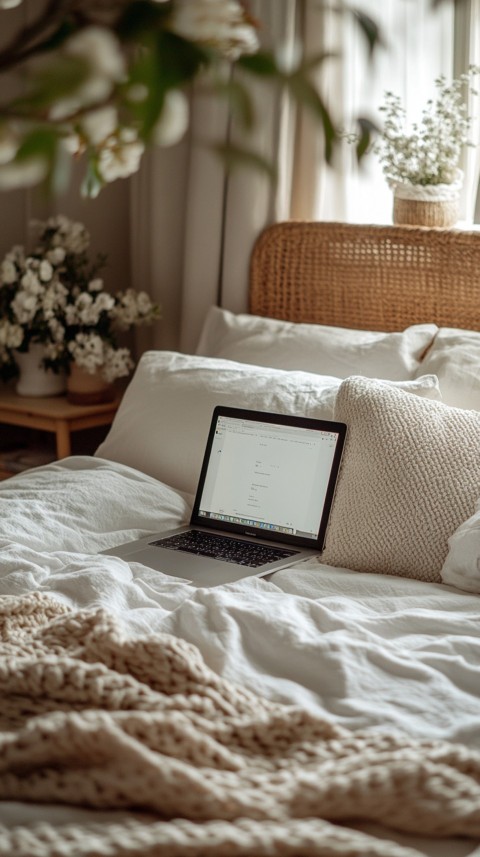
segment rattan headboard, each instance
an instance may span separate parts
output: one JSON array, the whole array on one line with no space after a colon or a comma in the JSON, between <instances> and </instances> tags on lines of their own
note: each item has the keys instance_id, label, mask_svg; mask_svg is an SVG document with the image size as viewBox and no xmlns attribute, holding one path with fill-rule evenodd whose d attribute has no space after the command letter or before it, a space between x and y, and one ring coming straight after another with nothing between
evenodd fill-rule
<instances>
[{"instance_id":1,"label":"rattan headboard","mask_svg":"<svg viewBox=\"0 0 480 857\"><path fill-rule=\"evenodd\" d=\"M259 237L252 252L250 271L250 313L290 320L375 330L400 330L413 323L434 322L441 326L480 330L480 233L455 230L290 221L269 226Z\"/></svg>"}]
</instances>

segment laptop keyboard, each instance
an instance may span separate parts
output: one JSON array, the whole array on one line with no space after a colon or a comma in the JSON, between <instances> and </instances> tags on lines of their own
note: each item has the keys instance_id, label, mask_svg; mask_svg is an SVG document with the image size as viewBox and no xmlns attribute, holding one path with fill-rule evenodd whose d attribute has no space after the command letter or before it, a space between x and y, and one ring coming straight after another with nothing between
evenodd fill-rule
<instances>
[{"instance_id":1,"label":"laptop keyboard","mask_svg":"<svg viewBox=\"0 0 480 857\"><path fill-rule=\"evenodd\" d=\"M295 555L298 551L268 546L254 542L246 541L196 530L191 530L149 543L152 545L207 557L250 567L257 567Z\"/></svg>"}]
</instances>

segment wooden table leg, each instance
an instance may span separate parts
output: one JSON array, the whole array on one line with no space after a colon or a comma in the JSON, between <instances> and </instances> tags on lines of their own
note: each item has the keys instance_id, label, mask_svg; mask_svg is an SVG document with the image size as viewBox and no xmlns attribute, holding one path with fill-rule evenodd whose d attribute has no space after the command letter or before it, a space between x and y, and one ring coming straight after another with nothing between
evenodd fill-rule
<instances>
[{"instance_id":1,"label":"wooden table leg","mask_svg":"<svg viewBox=\"0 0 480 857\"><path fill-rule=\"evenodd\" d=\"M71 455L71 439L69 425L66 420L55 420L56 434L56 454L58 459L67 457Z\"/></svg>"}]
</instances>

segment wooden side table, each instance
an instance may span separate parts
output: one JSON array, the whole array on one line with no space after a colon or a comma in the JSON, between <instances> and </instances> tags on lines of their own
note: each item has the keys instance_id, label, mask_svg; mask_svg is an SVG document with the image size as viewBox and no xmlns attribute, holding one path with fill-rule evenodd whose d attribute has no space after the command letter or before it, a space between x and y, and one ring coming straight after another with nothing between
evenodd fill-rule
<instances>
[{"instance_id":1,"label":"wooden side table","mask_svg":"<svg viewBox=\"0 0 480 857\"><path fill-rule=\"evenodd\" d=\"M45 431L55 434L56 440L56 453L58 460L71 455L71 433L77 431L94 427L111 424L120 402L120 396L111 402L91 405L74 405L69 403L65 396L51 397L23 397L10 390L0 390L0 423Z\"/></svg>"}]
</instances>

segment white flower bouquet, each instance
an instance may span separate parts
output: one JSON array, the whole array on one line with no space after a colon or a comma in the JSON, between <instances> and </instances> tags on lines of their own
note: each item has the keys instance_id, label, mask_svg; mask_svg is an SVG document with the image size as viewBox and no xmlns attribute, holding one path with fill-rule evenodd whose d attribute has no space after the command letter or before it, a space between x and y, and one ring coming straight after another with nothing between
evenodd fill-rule
<instances>
[{"instance_id":1,"label":"white flower bouquet","mask_svg":"<svg viewBox=\"0 0 480 857\"><path fill-rule=\"evenodd\" d=\"M472 121L465 99L466 93L477 94L472 84L480 69L472 65L467 72L449 83L443 75L435 81L436 97L428 101L422 113L421 121L406 129L406 112L401 103L400 98L391 92L386 92L384 102L380 109L384 116L384 124L382 134L373 148L378 156L383 167L383 172L390 186L394 187L398 184L422 186L450 185L458 181L459 172L458 167L461 153L464 145L474 145L468 140Z\"/></svg>"},{"instance_id":2,"label":"white flower bouquet","mask_svg":"<svg viewBox=\"0 0 480 857\"><path fill-rule=\"evenodd\" d=\"M7 253L0 266L0 378L6 380L17 375L16 352L28 352L31 343L41 343L44 348L43 366L56 372L69 370L73 362L93 375L98 371L107 383L129 374L134 365L130 350L117 344L118 334L136 325L150 322L159 317L159 309L145 292L137 292L132 289L111 294L104 290L103 280L97 275L106 262L101 255L92 263L87 255L91 237L82 224L60 215L36 224L39 229L39 241L33 252L27 255L23 246L15 246Z\"/></svg>"}]
</instances>

